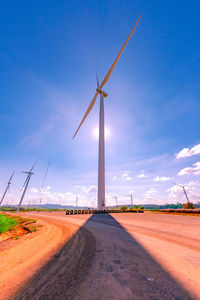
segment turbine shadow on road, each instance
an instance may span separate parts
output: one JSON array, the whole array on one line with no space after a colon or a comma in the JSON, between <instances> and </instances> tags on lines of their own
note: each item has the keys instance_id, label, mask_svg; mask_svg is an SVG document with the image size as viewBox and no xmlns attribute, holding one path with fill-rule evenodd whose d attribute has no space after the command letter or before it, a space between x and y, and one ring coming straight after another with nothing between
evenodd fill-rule
<instances>
[{"instance_id":1,"label":"turbine shadow on road","mask_svg":"<svg viewBox=\"0 0 200 300\"><path fill-rule=\"evenodd\" d=\"M191 295L165 270L161 266L124 228L115 218L108 214L101 214L97 215L92 215L64 246L34 275L14 297L15 300L22 299L32 300L39 299L50 299L54 300L61 299L81 299L85 300L100 299L104 300L111 299L131 300L160 299L193 299ZM70 222L70 218L66 221ZM78 216L73 217L78 219Z\"/></svg>"}]
</instances>

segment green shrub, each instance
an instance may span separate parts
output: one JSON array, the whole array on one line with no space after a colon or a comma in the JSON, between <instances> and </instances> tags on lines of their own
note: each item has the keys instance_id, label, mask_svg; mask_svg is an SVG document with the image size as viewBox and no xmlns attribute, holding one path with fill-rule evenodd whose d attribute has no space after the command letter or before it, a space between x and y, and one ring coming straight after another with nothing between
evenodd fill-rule
<instances>
[{"instance_id":1,"label":"green shrub","mask_svg":"<svg viewBox=\"0 0 200 300\"><path fill-rule=\"evenodd\" d=\"M36 230L36 226L32 226L30 230L31 232L35 232Z\"/></svg>"},{"instance_id":2,"label":"green shrub","mask_svg":"<svg viewBox=\"0 0 200 300\"><path fill-rule=\"evenodd\" d=\"M194 209L195 208L193 204L194 203L188 202L183 205L183 209Z\"/></svg>"},{"instance_id":3,"label":"green shrub","mask_svg":"<svg viewBox=\"0 0 200 300\"><path fill-rule=\"evenodd\" d=\"M127 206L124 205L120 207L120 211L122 211L122 212L127 210Z\"/></svg>"}]
</instances>

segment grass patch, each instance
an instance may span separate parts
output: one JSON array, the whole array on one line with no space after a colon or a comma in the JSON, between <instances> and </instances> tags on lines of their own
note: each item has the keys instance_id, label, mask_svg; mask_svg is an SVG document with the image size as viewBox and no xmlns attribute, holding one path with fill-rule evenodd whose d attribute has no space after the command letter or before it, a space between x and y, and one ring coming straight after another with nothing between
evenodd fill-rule
<instances>
[{"instance_id":1,"label":"grass patch","mask_svg":"<svg viewBox=\"0 0 200 300\"><path fill-rule=\"evenodd\" d=\"M19 225L24 229L30 232L34 232L37 231L38 228L38 224L37 226L36 223L37 221L33 219L29 218L25 218L20 216L14 216L14 217Z\"/></svg>"},{"instance_id":2,"label":"grass patch","mask_svg":"<svg viewBox=\"0 0 200 300\"><path fill-rule=\"evenodd\" d=\"M36 223L37 221L33 219L29 218L25 218L18 215L10 216L12 215L6 214L0 214L0 234L9 230L14 229L15 231L19 229L20 228L28 232L34 232L44 226Z\"/></svg>"},{"instance_id":3,"label":"grass patch","mask_svg":"<svg viewBox=\"0 0 200 300\"><path fill-rule=\"evenodd\" d=\"M33 226L30 228L30 232L35 232L37 230L36 226Z\"/></svg>"},{"instance_id":4,"label":"grass patch","mask_svg":"<svg viewBox=\"0 0 200 300\"><path fill-rule=\"evenodd\" d=\"M2 214L0 214L0 234L9 230L15 227L17 224L18 223L16 219L6 216Z\"/></svg>"}]
</instances>

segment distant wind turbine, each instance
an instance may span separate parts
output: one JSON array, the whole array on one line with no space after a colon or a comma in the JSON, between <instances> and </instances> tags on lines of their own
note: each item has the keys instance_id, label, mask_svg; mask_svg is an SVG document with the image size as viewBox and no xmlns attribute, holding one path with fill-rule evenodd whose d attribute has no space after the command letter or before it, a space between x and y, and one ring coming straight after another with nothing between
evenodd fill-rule
<instances>
[{"instance_id":1,"label":"distant wind turbine","mask_svg":"<svg viewBox=\"0 0 200 300\"><path fill-rule=\"evenodd\" d=\"M78 196L76 196L76 209L78 205Z\"/></svg>"},{"instance_id":2,"label":"distant wind turbine","mask_svg":"<svg viewBox=\"0 0 200 300\"><path fill-rule=\"evenodd\" d=\"M23 186L22 189L24 189L22 195L22 196L19 203L17 210L17 212L19 212L21 205L27 189L31 176L35 173L32 172L35 165L35 163L30 170L31 171L22 171L22 173L24 173L28 174L25 181Z\"/></svg>"},{"instance_id":3,"label":"distant wind turbine","mask_svg":"<svg viewBox=\"0 0 200 300\"><path fill-rule=\"evenodd\" d=\"M117 196L113 196L113 198L114 198L116 202L116 206L118 206Z\"/></svg>"},{"instance_id":4,"label":"distant wind turbine","mask_svg":"<svg viewBox=\"0 0 200 300\"><path fill-rule=\"evenodd\" d=\"M133 205L133 196L132 192L129 196L131 201L131 205Z\"/></svg>"},{"instance_id":5,"label":"distant wind turbine","mask_svg":"<svg viewBox=\"0 0 200 300\"><path fill-rule=\"evenodd\" d=\"M7 184L7 186L2 197L0 203L0 207L2 203L6 194L10 187L11 181L15 172L13 172Z\"/></svg>"},{"instance_id":6,"label":"distant wind turbine","mask_svg":"<svg viewBox=\"0 0 200 300\"><path fill-rule=\"evenodd\" d=\"M51 160L51 158L49 158L46 170L44 176L44 178L43 178L39 194L39 199L38 203L40 206L42 201L41 194L42 190L44 186L45 182L49 167Z\"/></svg>"},{"instance_id":7,"label":"distant wind turbine","mask_svg":"<svg viewBox=\"0 0 200 300\"><path fill-rule=\"evenodd\" d=\"M189 199L187 194L185 188L186 185L182 185L174 183L172 184L174 184L181 187L182 188L188 203L189 203Z\"/></svg>"},{"instance_id":8,"label":"distant wind turbine","mask_svg":"<svg viewBox=\"0 0 200 300\"><path fill-rule=\"evenodd\" d=\"M101 210L105 208L105 159L104 138L104 98L108 96L108 94L102 90L102 89L109 79L121 55L125 48L135 29L141 17L142 16L140 16L135 25L131 31L128 37L120 51L106 75L101 84L100 85L97 77L97 87L96 92L80 124L73 137L74 138L79 130L81 126L92 109L96 101L98 95L100 95L100 108L99 129L99 149L98 170L98 204L97 206L99 210Z\"/></svg>"}]
</instances>

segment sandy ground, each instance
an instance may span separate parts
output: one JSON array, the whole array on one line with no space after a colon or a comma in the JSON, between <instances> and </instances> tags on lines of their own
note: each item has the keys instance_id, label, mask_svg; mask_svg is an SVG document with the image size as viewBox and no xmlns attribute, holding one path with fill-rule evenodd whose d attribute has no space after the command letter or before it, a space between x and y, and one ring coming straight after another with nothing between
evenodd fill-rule
<instances>
[{"instance_id":1,"label":"sandy ground","mask_svg":"<svg viewBox=\"0 0 200 300\"><path fill-rule=\"evenodd\" d=\"M118 300L133 299L200 299L200 218L196 217L153 214L149 213L139 214L125 214L66 216L62 213L50 213L28 214L33 217L37 217L44 226L41 231L24 236L18 240L7 241L0 244L0 299L53 299L92 299L114 299Z\"/></svg>"}]
</instances>

